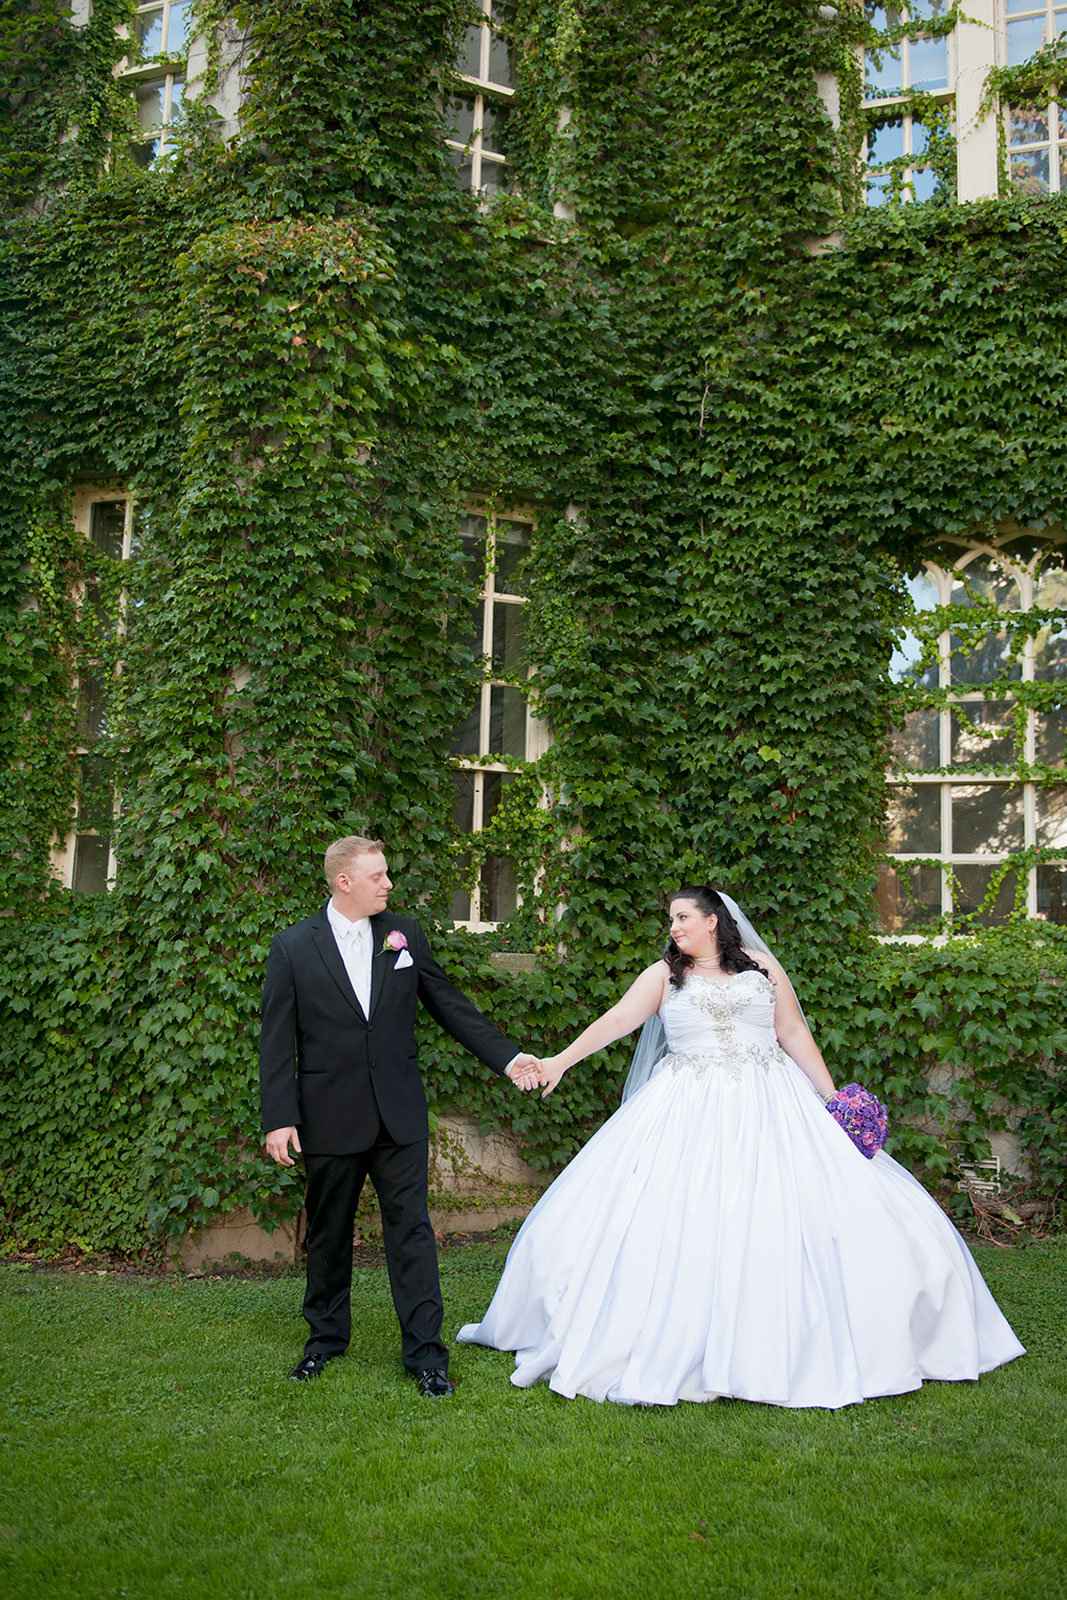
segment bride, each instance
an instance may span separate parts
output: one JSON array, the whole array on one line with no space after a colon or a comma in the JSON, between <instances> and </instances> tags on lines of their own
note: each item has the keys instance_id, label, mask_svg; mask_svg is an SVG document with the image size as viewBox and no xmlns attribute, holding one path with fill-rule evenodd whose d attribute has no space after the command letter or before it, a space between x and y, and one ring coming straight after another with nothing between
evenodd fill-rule
<instances>
[{"instance_id":1,"label":"bride","mask_svg":"<svg viewBox=\"0 0 1067 1600\"><path fill-rule=\"evenodd\" d=\"M969 1380L1024 1353L955 1228L918 1182L883 1151L866 1159L823 1106L834 1086L783 970L730 899L704 886L681 889L672 901L666 957L644 971L619 1002L540 1068L546 1096L574 1064L648 1022L621 1105L544 1194L516 1237L484 1320L461 1328L458 1339L515 1352L514 1385L529 1386L543 1379L561 1396L662 1405L729 1397L790 1407L835 1407L919 1388L925 1379ZM648 1040L663 1024L663 1054Z\"/></svg>"}]
</instances>

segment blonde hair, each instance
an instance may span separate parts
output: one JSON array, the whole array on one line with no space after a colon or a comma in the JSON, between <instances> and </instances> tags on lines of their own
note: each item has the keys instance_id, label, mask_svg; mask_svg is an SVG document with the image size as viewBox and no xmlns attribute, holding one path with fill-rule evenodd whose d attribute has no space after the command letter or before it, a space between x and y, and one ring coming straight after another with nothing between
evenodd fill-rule
<instances>
[{"instance_id":1,"label":"blonde hair","mask_svg":"<svg viewBox=\"0 0 1067 1600\"><path fill-rule=\"evenodd\" d=\"M384 847L384 841L351 834L330 844L325 853L324 862L324 870L327 883L332 889L339 873L347 870L353 860L360 855L380 852Z\"/></svg>"}]
</instances>

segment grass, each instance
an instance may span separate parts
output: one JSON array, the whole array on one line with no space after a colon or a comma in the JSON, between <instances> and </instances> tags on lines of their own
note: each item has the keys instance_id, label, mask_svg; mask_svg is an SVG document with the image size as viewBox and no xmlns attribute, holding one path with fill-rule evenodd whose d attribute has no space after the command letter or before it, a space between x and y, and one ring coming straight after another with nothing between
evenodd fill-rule
<instances>
[{"instance_id":1,"label":"grass","mask_svg":"<svg viewBox=\"0 0 1067 1600\"><path fill-rule=\"evenodd\" d=\"M650 1410L602 1406L509 1386L510 1356L467 1346L454 1352L458 1394L444 1403L422 1400L398 1365L396 1329L383 1270L356 1273L356 1337L348 1357L300 1388L283 1378L301 1348L300 1280L131 1279L0 1267L0 1590L7 1599L264 1600L299 1594L322 1600L551 1600L562 1597L776 1600L1050 1600L1067 1595L1067 1240L1009 1252L979 1248L980 1265L1030 1354L974 1384L942 1384L835 1413L791 1412L733 1402ZM448 1331L481 1313L496 1282L505 1247L489 1244L447 1251L442 1259Z\"/></svg>"}]
</instances>

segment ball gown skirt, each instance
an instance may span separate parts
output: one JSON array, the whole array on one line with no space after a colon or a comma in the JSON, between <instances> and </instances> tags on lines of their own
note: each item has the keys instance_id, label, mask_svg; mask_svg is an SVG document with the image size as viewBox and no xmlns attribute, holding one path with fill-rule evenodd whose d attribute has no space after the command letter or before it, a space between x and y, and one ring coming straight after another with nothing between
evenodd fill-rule
<instances>
[{"instance_id":1,"label":"ball gown skirt","mask_svg":"<svg viewBox=\"0 0 1067 1600\"><path fill-rule=\"evenodd\" d=\"M722 981L692 975L661 1010L670 1052L653 1077L606 1122L541 1198L517 1235L484 1320L461 1328L458 1340L515 1352L514 1384L525 1387L544 1379L560 1395L653 1406L730 1397L782 1406L831 1408L917 1389L926 1379L969 1380L1024 1353L955 1227L917 1181L883 1151L870 1160L858 1151L774 1037L774 985L761 973L748 971Z\"/></svg>"}]
</instances>

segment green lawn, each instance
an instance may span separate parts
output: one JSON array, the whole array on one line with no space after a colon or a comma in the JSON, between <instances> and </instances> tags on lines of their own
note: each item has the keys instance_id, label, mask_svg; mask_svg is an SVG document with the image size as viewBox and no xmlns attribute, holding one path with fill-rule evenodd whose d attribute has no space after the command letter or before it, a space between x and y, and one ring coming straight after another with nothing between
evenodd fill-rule
<instances>
[{"instance_id":1,"label":"green lawn","mask_svg":"<svg viewBox=\"0 0 1067 1600\"><path fill-rule=\"evenodd\" d=\"M790 1412L732 1402L652 1410L600 1406L509 1386L510 1356L466 1347L454 1354L459 1393L446 1403L422 1400L398 1365L396 1329L383 1270L356 1274L357 1335L348 1357L300 1388L283 1377L302 1347L299 1280L148 1280L0 1268L0 1593L10 1600L125 1596L135 1600L270 1600L283 1596L449 1600L640 1596L891 1600L1053 1600L1067 1592L1067 1241L1008 1252L978 1250L982 1268L1030 1354L973 1385L929 1385L921 1392L832 1413ZM448 1332L482 1312L497 1278L504 1247L474 1244L442 1256Z\"/></svg>"}]
</instances>

